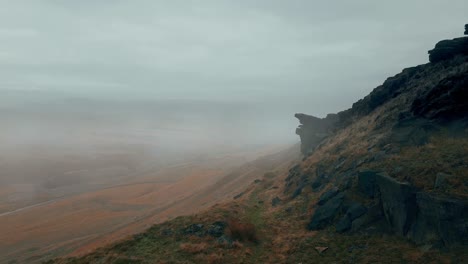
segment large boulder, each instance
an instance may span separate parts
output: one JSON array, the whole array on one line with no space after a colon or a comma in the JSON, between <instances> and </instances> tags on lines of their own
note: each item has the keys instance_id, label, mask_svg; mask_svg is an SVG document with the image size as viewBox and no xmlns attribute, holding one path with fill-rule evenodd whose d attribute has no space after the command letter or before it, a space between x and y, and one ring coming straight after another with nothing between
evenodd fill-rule
<instances>
[{"instance_id":1,"label":"large boulder","mask_svg":"<svg viewBox=\"0 0 468 264\"><path fill-rule=\"evenodd\" d=\"M323 205L339 193L339 189L336 187L332 187L332 188L324 192L320 197L318 203L318 205Z\"/></svg>"},{"instance_id":2,"label":"large boulder","mask_svg":"<svg viewBox=\"0 0 468 264\"><path fill-rule=\"evenodd\" d=\"M308 230L317 230L322 229L331 223L336 217L339 213L343 203L344 197L344 193L339 193L323 205L317 208L308 225Z\"/></svg>"},{"instance_id":3,"label":"large boulder","mask_svg":"<svg viewBox=\"0 0 468 264\"><path fill-rule=\"evenodd\" d=\"M408 183L399 182L384 173L378 173L376 179L376 183L379 189L381 202L384 215L390 226L394 232L401 235L405 235L408 231L416 215L416 200L415 189Z\"/></svg>"},{"instance_id":4,"label":"large boulder","mask_svg":"<svg viewBox=\"0 0 468 264\"><path fill-rule=\"evenodd\" d=\"M345 214L342 218L335 226L336 231L340 233L344 232L350 229L351 229L353 221L367 212L367 208L361 204L356 202L353 202L349 207Z\"/></svg>"},{"instance_id":5,"label":"large boulder","mask_svg":"<svg viewBox=\"0 0 468 264\"><path fill-rule=\"evenodd\" d=\"M416 193L416 200L418 208L417 212L417 216L411 229L408 234L411 239L418 244L425 244L436 243L440 241L447 246L459 244L464 245L468 244L468 202L451 198L446 198L438 197L422 192Z\"/></svg>"},{"instance_id":6,"label":"large boulder","mask_svg":"<svg viewBox=\"0 0 468 264\"><path fill-rule=\"evenodd\" d=\"M369 170L367 171L363 171L359 172L358 177L358 190L363 194L369 198L374 198L376 190L376 178L377 172Z\"/></svg>"},{"instance_id":7,"label":"large boulder","mask_svg":"<svg viewBox=\"0 0 468 264\"><path fill-rule=\"evenodd\" d=\"M373 197L376 204L367 210L367 213L363 214L365 209L357 207L353 210L350 208L345 216L336 226L337 232L342 232L348 230L358 230L375 221L381 218L380 215L384 215L386 222L386 228L395 233L407 237L418 244L442 244L447 246L456 245L468 245L468 201L454 198L446 198L419 191L408 183L400 182L390 177L386 174L373 171L366 171L360 173L358 177L358 188L363 195L368 198ZM348 212L354 211L356 215L361 215L354 220Z\"/></svg>"}]
</instances>

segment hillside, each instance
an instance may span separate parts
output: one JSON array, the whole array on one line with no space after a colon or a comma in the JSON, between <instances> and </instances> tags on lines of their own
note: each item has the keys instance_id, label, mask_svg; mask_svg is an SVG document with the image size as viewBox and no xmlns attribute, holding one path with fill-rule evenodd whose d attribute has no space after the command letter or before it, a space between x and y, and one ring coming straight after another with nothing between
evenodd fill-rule
<instances>
[{"instance_id":1,"label":"hillside","mask_svg":"<svg viewBox=\"0 0 468 264\"><path fill-rule=\"evenodd\" d=\"M279 164L270 172L258 175L248 188L233 197L232 201L216 205L198 214L180 217L154 226L142 233L82 256L52 260L47 263L464 263L468 258L468 102L468 37L439 42L430 53L430 63L406 69L389 79L347 110L329 115L323 119L303 114L295 114L301 124L296 132L301 137L303 158ZM220 180L219 189L227 183Z\"/></svg>"}]
</instances>

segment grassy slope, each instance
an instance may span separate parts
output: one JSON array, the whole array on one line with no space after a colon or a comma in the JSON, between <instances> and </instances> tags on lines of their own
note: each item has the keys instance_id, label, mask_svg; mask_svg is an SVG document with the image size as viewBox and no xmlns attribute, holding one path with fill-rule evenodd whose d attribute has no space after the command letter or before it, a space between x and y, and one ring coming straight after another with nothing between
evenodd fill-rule
<instances>
[{"instance_id":1,"label":"grassy slope","mask_svg":"<svg viewBox=\"0 0 468 264\"><path fill-rule=\"evenodd\" d=\"M292 200L284 197L282 186L287 171L279 171L274 178L268 173L260 183L253 183L241 199L218 205L205 212L195 215L182 217L154 226L145 232L132 238L98 250L91 254L80 258L60 259L52 263L461 263L468 258L468 254L461 248L445 250L430 249L416 246L403 238L385 234L366 234L362 233L346 234L336 234L332 227L321 231L306 231L305 227L313 210L320 194L305 190L304 194ZM235 216L242 221L255 224L260 241L259 243L246 242L236 243L232 246L221 244L214 238L208 236L202 237L183 235L177 232L194 223L201 223L206 226L216 221L229 219ZM276 196L282 197L283 201L276 207L271 206L271 199ZM322 253L318 253L315 247L324 246L330 248ZM173 234L165 235L165 230L171 230Z\"/></svg>"},{"instance_id":2,"label":"grassy slope","mask_svg":"<svg viewBox=\"0 0 468 264\"><path fill-rule=\"evenodd\" d=\"M300 196L292 199L290 190L286 190L285 182L291 163L284 165L271 173L259 176L263 181L250 185L241 198L217 205L204 212L197 215L182 217L154 226L144 233L128 240L120 242L83 257L74 259L59 259L54 263L259 263L461 263L468 258L465 248L433 249L426 247L418 247L404 238L388 234L364 233L337 234L332 227L319 231L307 231L306 226L316 207L316 203L321 194L350 170L355 171L365 168L373 168L388 171L392 176L410 181L417 186L431 192L439 192L466 196L468 140L466 138L450 139L442 135L432 138L429 144L421 147L404 147L396 154L388 154L385 158L361 163L355 162L373 155L372 145L378 140L379 134L374 134L370 139L369 134L373 130L375 117L383 110L379 110L338 133L310 156L299 163L302 172L309 175L311 182L316 176L317 166L328 168L328 172L333 172L336 178L317 193L306 187ZM256 243L246 242L236 243L231 247L219 243L213 238L182 235L177 232L194 223L210 224L216 221L225 221L231 218L237 218L256 227L260 242ZM443 172L454 175L449 181L448 189L433 190L432 186L437 172ZM274 197L278 197L282 200L278 206L273 207L271 202ZM318 253L315 247L325 246L329 249L322 253ZM174 231L173 235L166 236L161 233L167 229ZM403 168L397 173L393 173L396 166ZM342 162L338 162L343 157L348 157Z\"/></svg>"}]
</instances>

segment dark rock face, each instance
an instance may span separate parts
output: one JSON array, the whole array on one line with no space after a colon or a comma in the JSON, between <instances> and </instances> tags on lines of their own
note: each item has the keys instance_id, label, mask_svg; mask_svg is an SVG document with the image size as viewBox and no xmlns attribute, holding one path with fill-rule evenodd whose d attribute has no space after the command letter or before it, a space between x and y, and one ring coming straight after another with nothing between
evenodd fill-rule
<instances>
[{"instance_id":1,"label":"dark rock face","mask_svg":"<svg viewBox=\"0 0 468 264\"><path fill-rule=\"evenodd\" d=\"M462 200L439 197L423 192L417 191L414 187L407 183L399 182L383 173L369 171L361 174L358 183L358 188L364 196L369 197L370 190L373 190L374 198L377 204L367 210L367 213L363 214L355 220L351 220L351 229L356 230L378 219L381 214L385 217L386 223L388 227L392 232L407 237L418 244L430 244L441 243L447 246L455 245L459 244L464 245L468 245L468 201ZM347 220L342 220L336 230L348 230L349 226L345 224ZM356 208L356 215L361 214L362 210ZM374 187L369 186L374 182ZM348 212L345 217L349 216Z\"/></svg>"},{"instance_id":2,"label":"dark rock face","mask_svg":"<svg viewBox=\"0 0 468 264\"><path fill-rule=\"evenodd\" d=\"M304 187L305 187L304 185L300 185L300 186L296 188L294 192L292 194L291 198L293 199L300 195L301 194Z\"/></svg>"},{"instance_id":3,"label":"dark rock face","mask_svg":"<svg viewBox=\"0 0 468 264\"><path fill-rule=\"evenodd\" d=\"M411 107L411 110L414 116L421 117L432 120L436 120L440 122L445 122L465 118L468 112L468 101L464 98L468 98L468 72L464 72L457 75L441 80L434 89L429 90L427 93L415 99ZM467 47L467 53L468 51L468 45Z\"/></svg>"},{"instance_id":4,"label":"dark rock face","mask_svg":"<svg viewBox=\"0 0 468 264\"><path fill-rule=\"evenodd\" d=\"M430 136L439 130L437 124L428 119L422 118L410 118L403 120L399 121L392 129L390 138L392 142L394 142L404 146L412 145L417 146L421 146L428 143Z\"/></svg>"},{"instance_id":5,"label":"dark rock face","mask_svg":"<svg viewBox=\"0 0 468 264\"><path fill-rule=\"evenodd\" d=\"M355 202L354 201L348 209L346 213L342 218L335 226L337 232L341 233L349 230L352 226L353 221L367 212L367 208L360 204Z\"/></svg>"},{"instance_id":6,"label":"dark rock face","mask_svg":"<svg viewBox=\"0 0 468 264\"><path fill-rule=\"evenodd\" d=\"M356 202L354 202L348 209L346 213L346 217L347 215L351 221L352 221L361 216L367 212L367 208L361 204Z\"/></svg>"},{"instance_id":7,"label":"dark rock face","mask_svg":"<svg viewBox=\"0 0 468 264\"><path fill-rule=\"evenodd\" d=\"M289 170L289 174L287 178L285 179L286 183L286 187L284 193L291 193L291 198L295 198L301 194L304 188L308 187L310 184L310 180L314 175L315 174L311 171L301 171L300 167L296 165L297 166L295 166ZM323 178L318 179L319 177L316 178L314 182L318 180L320 180L320 186L322 183Z\"/></svg>"},{"instance_id":8,"label":"dark rock face","mask_svg":"<svg viewBox=\"0 0 468 264\"><path fill-rule=\"evenodd\" d=\"M467 25L466 23L465 28L464 34L467 35L468 35L468 23Z\"/></svg>"},{"instance_id":9,"label":"dark rock face","mask_svg":"<svg viewBox=\"0 0 468 264\"><path fill-rule=\"evenodd\" d=\"M369 198L374 198L376 186L376 172L374 171L363 171L358 174L358 188L361 193L366 195Z\"/></svg>"},{"instance_id":10,"label":"dark rock face","mask_svg":"<svg viewBox=\"0 0 468 264\"><path fill-rule=\"evenodd\" d=\"M380 197L384 214L389 224L392 228L394 232L401 235L405 235L408 231L412 222L414 221L416 210L416 198L414 189L409 183L401 183L382 173L376 175L376 182L380 192Z\"/></svg>"},{"instance_id":11,"label":"dark rock face","mask_svg":"<svg viewBox=\"0 0 468 264\"><path fill-rule=\"evenodd\" d=\"M382 206L379 201L379 203L374 204L368 208L366 213L361 216L357 218L352 222L352 227L350 228L354 231L358 230L364 227L382 220L384 220L383 209L382 211Z\"/></svg>"},{"instance_id":12,"label":"dark rock face","mask_svg":"<svg viewBox=\"0 0 468 264\"><path fill-rule=\"evenodd\" d=\"M316 176L315 180L311 183L311 187L314 192L318 192L319 191L323 188L325 184L329 182L329 175L325 172L324 168L320 165L318 165L316 169Z\"/></svg>"},{"instance_id":13,"label":"dark rock face","mask_svg":"<svg viewBox=\"0 0 468 264\"><path fill-rule=\"evenodd\" d=\"M332 187L332 188L323 193L320 197L318 203L318 205L322 205L324 204L336 195L337 195L339 191L338 188L334 187Z\"/></svg>"},{"instance_id":14,"label":"dark rock face","mask_svg":"<svg viewBox=\"0 0 468 264\"><path fill-rule=\"evenodd\" d=\"M418 214L409 233L409 237L413 239L416 243L421 244L432 242L437 242L440 238L445 245L452 245L457 244L468 245L468 203L460 200L436 197L428 194L420 192L416 196L418 208Z\"/></svg>"},{"instance_id":15,"label":"dark rock face","mask_svg":"<svg viewBox=\"0 0 468 264\"><path fill-rule=\"evenodd\" d=\"M355 120L370 113L380 106L401 94L406 85L412 80L414 80L424 66L418 66L405 69L400 73L387 79L383 84L377 87L368 95L353 104L352 108L338 113L338 127L342 128L348 126Z\"/></svg>"},{"instance_id":16,"label":"dark rock face","mask_svg":"<svg viewBox=\"0 0 468 264\"><path fill-rule=\"evenodd\" d=\"M342 206L344 198L344 193L339 193L334 197L324 204L324 205L317 208L308 225L308 230L318 230L323 228L332 222L339 212Z\"/></svg>"},{"instance_id":17,"label":"dark rock face","mask_svg":"<svg viewBox=\"0 0 468 264\"><path fill-rule=\"evenodd\" d=\"M468 55L468 37L460 37L462 38L457 38L450 40L443 40L439 42L435 45L435 48L429 51L429 59L431 63L434 63L450 59L458 55Z\"/></svg>"},{"instance_id":18,"label":"dark rock face","mask_svg":"<svg viewBox=\"0 0 468 264\"><path fill-rule=\"evenodd\" d=\"M351 229L352 225L352 223L348 216L344 216L335 226L335 228L336 232L341 233L342 233Z\"/></svg>"},{"instance_id":19,"label":"dark rock face","mask_svg":"<svg viewBox=\"0 0 468 264\"><path fill-rule=\"evenodd\" d=\"M337 116L333 114L329 114L326 118L319 118L312 116L304 114L299 113L294 116L298 118L301 125L296 129L296 134L300 136L301 142L301 151L305 156L316 147L323 139L329 135L335 124L337 120Z\"/></svg>"}]
</instances>

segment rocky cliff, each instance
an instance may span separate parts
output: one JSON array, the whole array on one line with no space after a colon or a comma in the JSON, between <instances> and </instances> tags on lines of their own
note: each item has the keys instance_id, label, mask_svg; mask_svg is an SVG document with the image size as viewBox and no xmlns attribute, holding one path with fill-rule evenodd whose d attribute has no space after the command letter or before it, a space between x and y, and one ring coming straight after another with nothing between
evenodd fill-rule
<instances>
[{"instance_id":1,"label":"rocky cliff","mask_svg":"<svg viewBox=\"0 0 468 264\"><path fill-rule=\"evenodd\" d=\"M379 127L394 130L393 138L406 138L407 143L417 143L426 142L431 132L438 130L442 126L459 131L466 129L468 122L468 101L468 92L466 88L468 84L468 36L451 40L444 40L436 44L435 48L429 51L430 63L405 69L401 73L389 78L381 85L377 87L367 96L353 104L350 109L334 114L330 114L325 118L321 119L310 115L300 114L295 115L301 124L295 132L300 136L302 144L302 150L304 154L310 153L333 131L347 127L363 117L375 112L377 108L386 108L387 112L377 116L381 120L376 120Z\"/></svg>"},{"instance_id":2,"label":"rocky cliff","mask_svg":"<svg viewBox=\"0 0 468 264\"><path fill-rule=\"evenodd\" d=\"M439 42L429 53L430 63L406 69L393 77L389 78L367 96L357 102L349 109L323 119L301 114L296 116L302 122L297 132L301 138L303 154L307 154L305 161L293 168L286 179L285 191L293 200L301 194L319 193L320 197L308 224L309 230L319 230L333 226L337 233L350 232L388 232L405 237L420 245L441 246L468 245L468 36Z\"/></svg>"}]
</instances>

